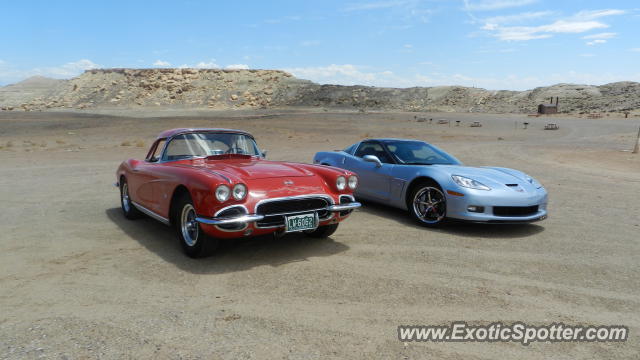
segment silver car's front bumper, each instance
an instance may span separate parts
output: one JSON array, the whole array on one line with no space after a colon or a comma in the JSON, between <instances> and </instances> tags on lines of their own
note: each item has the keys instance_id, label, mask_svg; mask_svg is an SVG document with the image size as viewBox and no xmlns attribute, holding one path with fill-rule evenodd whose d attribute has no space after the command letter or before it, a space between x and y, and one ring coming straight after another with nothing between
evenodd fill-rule
<instances>
[{"instance_id":1,"label":"silver car's front bumper","mask_svg":"<svg viewBox=\"0 0 640 360\"><path fill-rule=\"evenodd\" d=\"M246 214L230 217L215 217L211 218L203 217L197 217L196 220L201 223L211 225L221 225L238 224L255 222L264 219L265 215L251 214ZM352 210L361 207L361 204L358 202L352 202L348 203L331 205L319 210L324 210L332 212L339 212Z\"/></svg>"},{"instance_id":2,"label":"silver car's front bumper","mask_svg":"<svg viewBox=\"0 0 640 360\"><path fill-rule=\"evenodd\" d=\"M540 188L534 193L519 193L517 192L509 193L506 197L504 193L491 193L491 191L473 190L461 192L464 196L458 196L447 193L447 218L476 222L499 223L520 223L533 222L543 220L547 217L547 207L548 197L545 188ZM532 206L539 206L536 212L522 216L499 216L494 214L494 207L529 207ZM482 212L474 212L469 210L469 206L482 207L484 208Z\"/></svg>"}]
</instances>

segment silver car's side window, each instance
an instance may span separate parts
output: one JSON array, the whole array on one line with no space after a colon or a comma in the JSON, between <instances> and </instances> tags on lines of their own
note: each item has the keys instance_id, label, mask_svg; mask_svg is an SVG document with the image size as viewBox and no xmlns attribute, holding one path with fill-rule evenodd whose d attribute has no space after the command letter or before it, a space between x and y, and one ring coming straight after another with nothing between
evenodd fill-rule
<instances>
[{"instance_id":1,"label":"silver car's side window","mask_svg":"<svg viewBox=\"0 0 640 360\"><path fill-rule=\"evenodd\" d=\"M392 163L392 161L385 150L380 143L373 142L362 142L356 151L354 156L362 158L367 155L373 155L377 157L383 163Z\"/></svg>"},{"instance_id":2,"label":"silver car's side window","mask_svg":"<svg viewBox=\"0 0 640 360\"><path fill-rule=\"evenodd\" d=\"M356 149L360 143L357 143L350 146L343 150L342 151L351 155L353 155Z\"/></svg>"}]
</instances>

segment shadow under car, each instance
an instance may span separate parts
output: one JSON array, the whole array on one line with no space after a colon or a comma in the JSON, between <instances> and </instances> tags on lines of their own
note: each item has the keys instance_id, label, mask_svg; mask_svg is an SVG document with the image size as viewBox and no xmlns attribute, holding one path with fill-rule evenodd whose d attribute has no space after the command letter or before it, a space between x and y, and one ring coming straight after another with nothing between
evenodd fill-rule
<instances>
[{"instance_id":1,"label":"shadow under car","mask_svg":"<svg viewBox=\"0 0 640 360\"><path fill-rule=\"evenodd\" d=\"M205 274L226 273L246 270L258 266L268 265L274 267L294 262L305 261L313 257L330 256L343 252L349 249L347 245L334 241L331 237L323 239L313 238L298 233L290 234L277 238L270 235L235 239L222 241L221 246L210 256L198 259L189 258L184 254L176 237L174 228L166 226L148 217L143 217L134 221L124 218L121 208L110 208L105 211L107 217L130 237L152 252L181 269L192 273Z\"/></svg>"}]
</instances>

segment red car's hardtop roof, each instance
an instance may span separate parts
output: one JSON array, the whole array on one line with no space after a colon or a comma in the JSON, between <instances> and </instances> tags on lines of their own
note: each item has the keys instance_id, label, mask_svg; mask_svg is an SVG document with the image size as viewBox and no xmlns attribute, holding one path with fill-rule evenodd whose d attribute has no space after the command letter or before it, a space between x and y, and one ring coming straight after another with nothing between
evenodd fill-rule
<instances>
[{"instance_id":1,"label":"red car's hardtop roof","mask_svg":"<svg viewBox=\"0 0 640 360\"><path fill-rule=\"evenodd\" d=\"M172 129L164 131L158 135L158 139L167 138L182 134L189 133L209 132L228 133L234 133L241 134L253 137L250 133L241 130L218 128L175 128L177 129Z\"/></svg>"}]
</instances>

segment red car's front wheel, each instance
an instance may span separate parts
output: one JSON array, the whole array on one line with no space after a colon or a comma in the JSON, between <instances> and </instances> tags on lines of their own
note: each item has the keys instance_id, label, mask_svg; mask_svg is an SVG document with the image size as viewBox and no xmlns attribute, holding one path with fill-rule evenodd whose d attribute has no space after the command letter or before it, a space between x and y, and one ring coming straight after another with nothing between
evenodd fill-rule
<instances>
[{"instance_id":1,"label":"red car's front wheel","mask_svg":"<svg viewBox=\"0 0 640 360\"><path fill-rule=\"evenodd\" d=\"M133 204L130 197L128 184L126 178L122 177L120 181L121 205L122 210L125 217L126 218L131 220L139 218L142 214Z\"/></svg>"},{"instance_id":2,"label":"red car's front wheel","mask_svg":"<svg viewBox=\"0 0 640 360\"><path fill-rule=\"evenodd\" d=\"M195 258L207 255L217 247L218 240L207 236L201 228L200 225L196 220L196 212L189 194L182 194L178 200L176 207L174 222L179 241L183 250L187 256Z\"/></svg>"}]
</instances>

